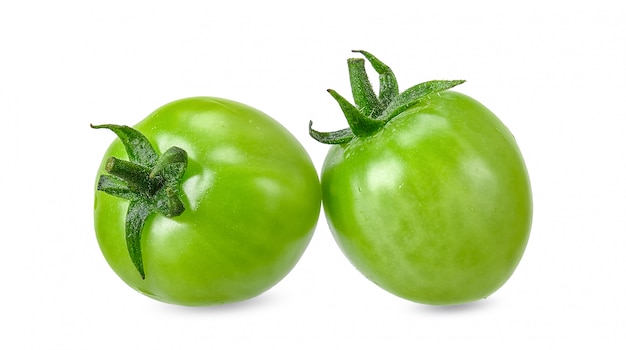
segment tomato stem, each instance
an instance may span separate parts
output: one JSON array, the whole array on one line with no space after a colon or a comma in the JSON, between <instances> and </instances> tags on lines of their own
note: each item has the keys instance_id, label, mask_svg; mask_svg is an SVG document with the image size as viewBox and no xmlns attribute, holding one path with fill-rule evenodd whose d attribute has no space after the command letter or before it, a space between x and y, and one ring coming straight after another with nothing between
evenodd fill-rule
<instances>
[{"instance_id":1,"label":"tomato stem","mask_svg":"<svg viewBox=\"0 0 626 350\"><path fill-rule=\"evenodd\" d=\"M441 80L431 81L419 84L399 93L397 81L394 74L390 68L370 53L362 50L353 50L353 52L360 53L367 59L379 75L380 87L378 97L374 92L366 72L364 64L365 60L360 58L348 58L348 64L351 87L355 104L353 105L332 89L327 90L338 103L348 122L350 128L332 132L320 132L312 128L312 121L309 125L309 136L322 143L331 144L340 144L348 142L355 137L367 137L381 129L391 120L406 110L418 104L431 94L447 90L464 82L464 80Z\"/></svg>"},{"instance_id":2,"label":"tomato stem","mask_svg":"<svg viewBox=\"0 0 626 350\"><path fill-rule=\"evenodd\" d=\"M105 128L115 132L125 147L129 160L124 160L113 157L109 158L105 165L105 170L110 175L102 174L98 181L97 190L130 201L126 218L125 231L128 253L141 278L145 279L141 246L141 236L145 221L151 213L157 213L167 217L174 217L182 214L185 209L182 200L183 195L180 189L180 184L188 163L186 150L173 146L160 156L145 136L135 129L125 126L107 124L103 125L91 126L95 129Z\"/></svg>"},{"instance_id":3,"label":"tomato stem","mask_svg":"<svg viewBox=\"0 0 626 350\"><path fill-rule=\"evenodd\" d=\"M139 164L115 158L116 157L109 157L105 166L105 170L110 174L125 181L130 190L137 193L144 192L153 195L159 185L153 181L150 177L150 169Z\"/></svg>"}]
</instances>

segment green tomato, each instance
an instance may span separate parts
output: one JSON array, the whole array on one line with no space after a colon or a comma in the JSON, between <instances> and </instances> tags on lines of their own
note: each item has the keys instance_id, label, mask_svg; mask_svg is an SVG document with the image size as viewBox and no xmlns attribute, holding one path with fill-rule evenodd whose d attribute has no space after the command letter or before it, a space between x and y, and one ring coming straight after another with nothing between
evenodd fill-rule
<instances>
[{"instance_id":1,"label":"green tomato","mask_svg":"<svg viewBox=\"0 0 626 350\"><path fill-rule=\"evenodd\" d=\"M513 273L524 252L531 228L532 206L530 182L522 156L511 133L495 115L477 101L463 94L444 90L461 82L456 81L443 88L437 87L440 82L423 83L418 90L427 92L394 115L382 115L377 118L386 121L377 129L357 135L358 124L351 120L352 130L326 136L311 129L311 135L322 141L341 140L330 149L322 169L321 179L324 208L328 223L338 245L356 268L377 285L402 298L426 304L457 304L485 298L501 287ZM363 85L363 74L352 73L352 80ZM352 109L339 99L344 111ZM374 57L364 52L374 64L378 64Z\"/></svg>"},{"instance_id":2,"label":"green tomato","mask_svg":"<svg viewBox=\"0 0 626 350\"><path fill-rule=\"evenodd\" d=\"M185 305L207 305L239 301L255 297L278 283L295 265L307 247L316 225L320 209L320 190L318 176L310 158L299 142L279 123L260 111L239 103L219 98L200 97L177 100L158 109L134 127L103 126L116 132L120 138L115 140L106 152L98 173L98 189L95 194L95 230L98 242L106 261L125 283L141 293L164 302ZM140 168L137 173L151 176L126 175L126 170L112 172L111 158L124 160L150 146L131 131L138 130L153 147L156 155L130 157L156 165L154 160L162 151L164 159L170 148L181 149L186 153L186 166L177 167L175 161L160 168L174 167L177 174L170 187L162 190L160 186L170 180L155 170L145 170L146 165L128 164L128 169ZM146 198L155 200L153 204L135 205ZM136 223L130 217L140 218ZM148 189L141 193L142 185Z\"/></svg>"}]
</instances>

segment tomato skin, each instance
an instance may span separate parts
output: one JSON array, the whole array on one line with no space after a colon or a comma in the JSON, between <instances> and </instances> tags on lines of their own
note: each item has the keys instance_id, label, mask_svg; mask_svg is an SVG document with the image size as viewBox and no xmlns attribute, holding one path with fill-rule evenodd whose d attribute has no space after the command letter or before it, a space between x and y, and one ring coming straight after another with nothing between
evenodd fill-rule
<instances>
[{"instance_id":1,"label":"tomato skin","mask_svg":"<svg viewBox=\"0 0 626 350\"><path fill-rule=\"evenodd\" d=\"M353 139L347 143L332 146L323 166L321 179L324 208L330 228L339 247L358 270L382 288L405 299L428 304L455 304L485 298L502 286L513 273L523 254L529 237L532 215L532 198L529 178L521 153L511 133L493 113L472 98L456 92L447 91L429 96L418 105L407 110L390 121L374 135Z\"/></svg>"},{"instance_id":2,"label":"tomato skin","mask_svg":"<svg viewBox=\"0 0 626 350\"><path fill-rule=\"evenodd\" d=\"M310 241L319 216L321 197L318 176L310 158L299 142L280 124L260 111L233 101L209 97L195 97L172 102L158 109L134 127L145 135L157 150L162 152L172 146L178 146L187 151L189 162L182 181L185 210L180 216L170 218L152 214L145 223L142 238L143 261L146 273L145 280L141 278L130 258L126 246L124 222L129 202L100 191L95 192L94 218L97 240L105 259L122 280L137 291L163 302L185 305L205 305L240 301L259 295L276 284L294 267ZM105 153L98 175L103 174L106 161L111 156L128 159L122 144L117 138Z\"/></svg>"}]
</instances>

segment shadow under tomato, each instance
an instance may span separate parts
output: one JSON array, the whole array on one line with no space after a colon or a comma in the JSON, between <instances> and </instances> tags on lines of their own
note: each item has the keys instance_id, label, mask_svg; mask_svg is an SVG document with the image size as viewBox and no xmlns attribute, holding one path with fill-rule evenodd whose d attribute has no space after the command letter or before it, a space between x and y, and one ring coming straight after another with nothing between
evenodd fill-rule
<instances>
[{"instance_id":1,"label":"shadow under tomato","mask_svg":"<svg viewBox=\"0 0 626 350\"><path fill-rule=\"evenodd\" d=\"M273 305L278 298L270 293L265 293L256 297L238 302L201 306L187 306L163 303L159 302L163 307L169 309L166 311L180 314L198 314L233 313L242 310L246 310L246 311L263 308Z\"/></svg>"},{"instance_id":2,"label":"shadow under tomato","mask_svg":"<svg viewBox=\"0 0 626 350\"><path fill-rule=\"evenodd\" d=\"M475 312L487 310L497 304L494 298L490 298L482 299L477 301L459 304L449 305L437 305L415 304L418 311L423 313L438 314L453 314Z\"/></svg>"}]
</instances>

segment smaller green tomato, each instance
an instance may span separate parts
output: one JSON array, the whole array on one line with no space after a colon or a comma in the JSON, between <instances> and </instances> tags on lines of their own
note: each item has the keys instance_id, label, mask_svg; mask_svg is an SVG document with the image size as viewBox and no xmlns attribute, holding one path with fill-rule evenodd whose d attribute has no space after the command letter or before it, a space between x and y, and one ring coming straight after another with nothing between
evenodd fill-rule
<instances>
[{"instance_id":1,"label":"smaller green tomato","mask_svg":"<svg viewBox=\"0 0 626 350\"><path fill-rule=\"evenodd\" d=\"M158 109L132 128L114 125L93 126L113 130L118 137L105 153L98 175L94 212L96 237L105 259L122 280L137 291L162 302L185 305L207 305L240 301L254 297L271 288L289 273L304 252L314 232L321 205L319 180L311 159L296 138L275 120L254 108L229 100L207 97L197 97L175 101Z\"/></svg>"},{"instance_id":2,"label":"smaller green tomato","mask_svg":"<svg viewBox=\"0 0 626 350\"><path fill-rule=\"evenodd\" d=\"M513 273L523 255L530 232L532 215L532 199L529 177L520 151L511 133L497 117L477 101L460 93L445 91L463 81L436 81L420 84L399 94L392 71L368 52L362 52L381 75L381 92L378 98L372 91L363 68L363 61L348 61L357 108L332 91L348 119L351 128L332 133L321 133L311 129L311 135L319 141L333 144L323 166L321 179L324 208L334 238L348 259L368 278L384 289L405 299L428 304L457 304L485 298L501 287Z\"/></svg>"}]
</instances>

